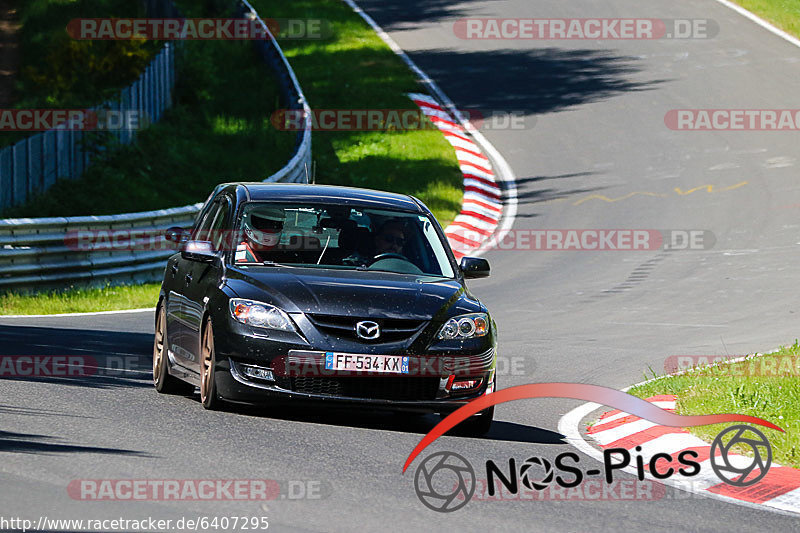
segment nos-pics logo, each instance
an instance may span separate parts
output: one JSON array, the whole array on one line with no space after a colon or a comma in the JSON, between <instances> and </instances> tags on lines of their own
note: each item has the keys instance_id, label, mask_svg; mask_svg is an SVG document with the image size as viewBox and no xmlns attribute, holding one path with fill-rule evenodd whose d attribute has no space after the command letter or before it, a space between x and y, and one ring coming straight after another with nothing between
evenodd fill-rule
<instances>
[{"instance_id":1,"label":"nos-pics logo","mask_svg":"<svg viewBox=\"0 0 800 533\"><path fill-rule=\"evenodd\" d=\"M710 450L710 466L723 483L738 487L751 486L765 477L772 463L772 450L766 436L755 428L744 425L736 425L725 429L715 437ZM448 451L431 454L420 463L415 472L414 483L416 494L423 504L434 511L446 513L455 511L467 505L475 493L477 480L474 468L463 456ZM576 468L579 458L575 453L567 452L574 464L566 466L557 459L556 466L572 477L568 482L563 481L546 458L533 457L521 464L518 472L499 473L495 462L487 461L488 489L493 496L495 475L512 492L519 490L517 480L521 479L522 485L531 490L543 490L556 480L562 487L577 486L584 478L584 473ZM612 470L627 466L631 458L628 450L621 449L604 450L607 455L620 454L628 458L623 464L604 463L606 481L610 483L613 478ZM681 471L681 475L689 477L699 473L699 463L687 460L687 465L694 464L698 468ZM636 460L638 478L644 479L643 461ZM545 471L541 479L534 479L533 470ZM651 458L650 471L654 474L654 459L661 454L656 454ZM600 470L587 470L586 475L600 474ZM663 480L670 476L671 472L667 475L653 476ZM741 455L744 451L748 456Z\"/></svg>"}]
</instances>

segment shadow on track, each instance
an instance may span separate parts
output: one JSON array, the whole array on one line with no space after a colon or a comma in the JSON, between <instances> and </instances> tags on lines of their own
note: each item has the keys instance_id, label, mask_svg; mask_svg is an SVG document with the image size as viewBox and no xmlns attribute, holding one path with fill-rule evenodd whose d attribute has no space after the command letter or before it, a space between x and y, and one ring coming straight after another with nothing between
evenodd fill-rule
<instances>
[{"instance_id":1,"label":"shadow on track","mask_svg":"<svg viewBox=\"0 0 800 533\"><path fill-rule=\"evenodd\" d=\"M463 110L479 110L485 115L495 111L512 111L530 115L550 113L574 106L604 100L625 92L651 90L668 80L660 79L653 80L633 79L642 73L641 59L630 56L617 55L609 51L586 49L567 50L551 47L522 50L507 49L484 51L458 51L447 49L428 50L419 54L412 54L414 59L426 73L437 81ZM484 83L476 84L475 79L483 79Z\"/></svg>"},{"instance_id":2,"label":"shadow on track","mask_svg":"<svg viewBox=\"0 0 800 533\"><path fill-rule=\"evenodd\" d=\"M63 385L94 388L151 387L151 372L152 334L49 327L0 325L0 379L21 381L55 383ZM46 361L46 356L77 356L77 363L67 368L57 367ZM39 356L40 366L26 365L22 373L17 366L13 356Z\"/></svg>"},{"instance_id":3,"label":"shadow on track","mask_svg":"<svg viewBox=\"0 0 800 533\"><path fill-rule=\"evenodd\" d=\"M435 21L446 21L452 23L459 18L471 16L478 16L478 10L485 9L488 0L470 0L455 2L451 0L412 0L399 3L387 2L383 0L378 2L358 0L357 3L380 23L383 28L388 31L405 27L416 27L423 23L429 23ZM474 8L471 4L475 4Z\"/></svg>"},{"instance_id":4,"label":"shadow on track","mask_svg":"<svg viewBox=\"0 0 800 533\"><path fill-rule=\"evenodd\" d=\"M0 415L6 414L9 415L34 416L49 416L60 417L83 418L95 418L82 415L77 415L63 411L58 411L46 409L13 406L11 405L0 405Z\"/></svg>"},{"instance_id":5,"label":"shadow on track","mask_svg":"<svg viewBox=\"0 0 800 533\"><path fill-rule=\"evenodd\" d=\"M5 431L0 431L0 452L7 452L41 454L68 453L83 453L106 454L137 456L149 456L142 452L115 448L108 448L61 443L57 437L35 434L18 433Z\"/></svg>"},{"instance_id":6,"label":"shadow on track","mask_svg":"<svg viewBox=\"0 0 800 533\"><path fill-rule=\"evenodd\" d=\"M263 418L270 418L305 423L341 426L367 429L424 434L428 433L441 419L437 416L373 411L355 412L351 409L327 407L315 407L314 413L309 413L307 408L282 406L279 413L274 407L244 406L227 404L226 411L237 416L249 416ZM557 432L516 423L495 420L488 435L479 438L488 440L537 444L565 444L564 436ZM472 438L455 431L447 434L450 436Z\"/></svg>"}]
</instances>

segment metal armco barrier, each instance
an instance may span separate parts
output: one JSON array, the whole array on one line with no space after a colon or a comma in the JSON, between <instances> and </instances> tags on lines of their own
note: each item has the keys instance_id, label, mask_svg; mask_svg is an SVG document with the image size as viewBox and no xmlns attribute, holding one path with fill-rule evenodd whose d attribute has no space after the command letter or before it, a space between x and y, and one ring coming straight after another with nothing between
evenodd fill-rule
<instances>
[{"instance_id":1,"label":"metal armco barrier","mask_svg":"<svg viewBox=\"0 0 800 533\"><path fill-rule=\"evenodd\" d=\"M113 243L123 250L109 250L109 246L97 245L79 247L69 242L69 236L84 230L95 232L108 231L111 239L115 230L129 230L133 228L152 231L164 230L172 226L191 226L201 204L182 207L155 211L119 215L0 220L0 290L11 287L22 288L36 288L111 281L142 281L158 279L162 275L166 259L176 252L162 236L158 243L149 250L124 250L130 247L126 241Z\"/></svg>"},{"instance_id":2,"label":"metal armco barrier","mask_svg":"<svg viewBox=\"0 0 800 533\"><path fill-rule=\"evenodd\" d=\"M166 259L177 251L164 239L162 231L172 226L188 227L192 224L202 204L198 204L153 211L104 216L90 216L0 220L0 291L10 289L21 290L113 283L156 281L162 278ZM306 182L311 162L311 112L296 77L277 42L267 28L270 40L256 43L263 58L278 74L283 88L285 103L290 109L304 109L307 118L304 130L298 134L297 149L290 161L279 171L263 180L267 182ZM69 238L82 231L107 232L112 240L115 230L126 237L110 246L108 241L85 246L75 246ZM131 229L148 233L161 232L158 242L143 247L129 246L125 239L136 238ZM243 15L259 18L252 6L244 0ZM241 181L253 181L250 177Z\"/></svg>"}]
</instances>

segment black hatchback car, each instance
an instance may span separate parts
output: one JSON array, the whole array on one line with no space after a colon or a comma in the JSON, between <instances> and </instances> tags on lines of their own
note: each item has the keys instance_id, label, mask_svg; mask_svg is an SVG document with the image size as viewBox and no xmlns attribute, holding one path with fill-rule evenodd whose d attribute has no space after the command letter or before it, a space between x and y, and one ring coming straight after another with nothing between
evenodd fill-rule
<instances>
[{"instance_id":1,"label":"black hatchback car","mask_svg":"<svg viewBox=\"0 0 800 533\"><path fill-rule=\"evenodd\" d=\"M473 399L495 391L496 328L486 308L467 290L465 279L489 276L489 266L485 259L464 257L458 264L442 229L429 210L416 198L392 193L344 187L289 184L239 183L218 186L203 206L192 229L169 228L166 239L178 243L180 252L168 259L157 308L152 372L156 389L164 393L190 393L198 385L203 406L212 410L222 401L246 403L313 401L445 415ZM487 432L494 413L489 409L464 422L465 430L478 434Z\"/></svg>"}]
</instances>

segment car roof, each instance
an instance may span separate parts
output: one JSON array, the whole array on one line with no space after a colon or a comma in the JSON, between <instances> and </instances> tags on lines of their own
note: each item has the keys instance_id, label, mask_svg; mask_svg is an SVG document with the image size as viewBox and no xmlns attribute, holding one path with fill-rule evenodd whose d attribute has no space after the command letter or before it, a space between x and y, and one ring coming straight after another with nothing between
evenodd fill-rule
<instances>
[{"instance_id":1,"label":"car roof","mask_svg":"<svg viewBox=\"0 0 800 533\"><path fill-rule=\"evenodd\" d=\"M412 196L382 191L341 186L282 183L243 182L221 185L218 190L230 186L243 187L250 201L271 201L316 204L314 203L347 205L400 210L418 213L425 212Z\"/></svg>"}]
</instances>

